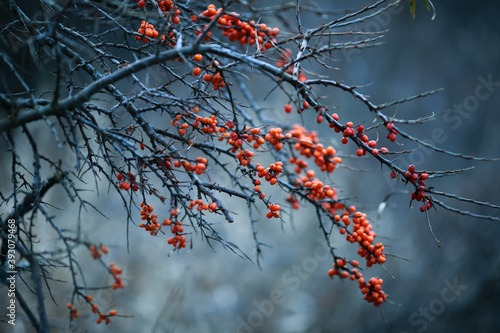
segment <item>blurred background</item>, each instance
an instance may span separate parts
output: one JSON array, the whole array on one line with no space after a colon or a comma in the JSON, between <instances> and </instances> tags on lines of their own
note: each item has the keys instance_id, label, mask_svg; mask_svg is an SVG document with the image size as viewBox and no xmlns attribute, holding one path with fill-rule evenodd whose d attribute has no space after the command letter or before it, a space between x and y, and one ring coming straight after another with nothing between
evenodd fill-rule
<instances>
[{"instance_id":1,"label":"blurred background","mask_svg":"<svg viewBox=\"0 0 500 333\"><path fill-rule=\"evenodd\" d=\"M157 332L433 332L445 331L462 332L495 332L500 311L498 300L500 296L500 259L497 236L500 231L500 223L462 216L439 209L430 213L434 233L442 243L440 249L429 231L425 215L420 213L417 205L410 209L407 187L390 179L388 170L369 158L349 158L355 151L354 145L340 145L340 137L308 117L295 115L293 121L317 130L325 145L333 144L344 157L344 165L370 171L356 171L339 167L328 180L336 185L341 194L371 216L378 239L387 245L386 251L398 257L389 257L385 266L391 275L380 268L371 268L364 275L384 278L384 291L392 296L390 302L377 309L364 301L356 283L329 279L327 272L331 267L331 258L325 255L324 242L314 211L306 207L285 216L285 224L263 218L256 224L259 240L265 244L261 268L216 244L212 248L193 233L193 248L173 254L164 237L155 238L131 225L130 252L126 250L126 222L121 203L101 184L97 205L109 218L109 221L90 210L84 221L88 239L104 242L111 250L105 260L114 261L123 271L126 289L115 291L95 291L94 299L106 309L115 309L134 318L114 318L111 328L96 324L84 303L77 325L69 328L65 306L72 289L63 283L53 285L52 291L59 307L49 306L54 332L76 331ZM451 151L483 157L499 157L500 95L500 23L498 16L500 4L496 1L435 0L437 17L433 21L421 1L417 1L417 18L412 22L408 1L379 17L348 28L357 31L384 31L383 45L374 48L335 52L337 71L328 73L332 79L360 86L359 91L369 96L374 103L385 103L439 88L445 89L437 94L385 110L386 114L405 119L414 119L450 110L456 110L423 125L402 126L411 134ZM397 161L403 166L413 163L420 170L446 170L476 167L462 175L429 181L436 189L483 201L500 204L498 162L476 162L452 157L426 149L418 149ZM254 243L246 205L235 200L236 220L231 226L221 219L214 220L215 225L227 239L235 243L255 261ZM343 92L330 89L318 89L317 93L336 109L342 120L370 125L373 118L362 104ZM337 15L302 14L303 28L315 27L318 23L340 16L343 10L367 5L369 1L317 1L317 5L327 10L340 10ZM87 285L111 284L110 277L88 257L87 249L81 249L83 269L88 270ZM74 221L77 207L60 192L51 190L46 199L64 208L59 218ZM274 111L268 115L282 121L285 98L276 93L268 100L257 100L260 104ZM356 260L356 248L338 235L332 239L337 254ZM483 214L495 214L495 212L460 202L446 201L455 207ZM15 332L29 332L31 328L20 315ZM7 185L10 181L7 163L2 163L2 182ZM401 140L404 146L390 145L391 151L416 148ZM379 215L376 209L389 193L387 208ZM267 25L280 26L280 22L265 17ZM320 71L321 67L304 63L306 69ZM214 173L212 177L224 184L230 182ZM7 332L13 329L0 322L0 330ZM168 212L158 204L158 214ZM259 83L248 87L259 90ZM290 10L290 21L294 20L294 12ZM255 6L270 2L255 1Z\"/></svg>"}]
</instances>

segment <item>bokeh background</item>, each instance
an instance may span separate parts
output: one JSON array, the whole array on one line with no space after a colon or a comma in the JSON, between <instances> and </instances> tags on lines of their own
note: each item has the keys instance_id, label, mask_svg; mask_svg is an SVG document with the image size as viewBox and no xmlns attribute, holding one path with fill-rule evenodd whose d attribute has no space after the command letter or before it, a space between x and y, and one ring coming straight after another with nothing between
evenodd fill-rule
<instances>
[{"instance_id":1,"label":"bokeh background","mask_svg":"<svg viewBox=\"0 0 500 333\"><path fill-rule=\"evenodd\" d=\"M439 210L430 214L435 234L442 243L440 249L430 234L425 217L416 206L409 209L407 188L389 179L387 170L368 158L348 158L355 151L352 145L340 146L340 138L307 117L289 120L317 130L325 144L333 144L345 158L345 164L364 171L339 168L330 179L340 192L372 217L379 238L388 246L386 251L397 256L389 259L386 266L391 275L379 268L368 270L368 276L376 275L384 279L384 290L391 295L392 304L386 303L379 309L364 301L356 283L329 279L326 273L331 266L331 258L324 255L322 235L313 211L305 207L285 218L285 224L263 218L256 224L259 238L265 244L261 268L214 243L212 248L193 233L193 249L170 254L170 247L162 237L153 238L131 225L130 250L126 249L125 215L120 202L101 183L96 206L108 216L109 220L90 210L83 221L89 239L105 242L111 250L107 258L123 268L126 288L115 292L106 291L94 292L96 301L106 307L134 317L114 319L111 327L97 326L83 303L77 326L68 327L65 305L72 289L66 283L52 284L52 291L59 307L50 306L54 332L78 331L85 332L285 332L471 332L495 332L500 311L500 257L498 247L499 223L476 219ZM338 71L328 73L333 79L357 86L376 103L388 102L443 87L441 93L385 110L401 118L412 119L462 107L467 112L437 116L435 121L420 125L404 126L408 131L422 139L435 141L438 132L439 146L452 151L478 156L499 157L500 83L485 88L483 80L500 82L500 23L498 19L499 3L495 1L435 0L437 16L433 21L421 2L417 1L417 17L412 22L408 2L377 19L359 23L353 30L384 31L383 45L373 48L335 53ZM438 189L478 200L500 204L498 162L475 162L420 149L400 159L401 165L415 164L417 169L444 170L476 167L463 174L430 182ZM238 216L234 224L228 225L222 219L213 221L227 239L235 243L254 260L254 246L246 206L235 200L234 209ZM372 117L360 102L339 90L317 90L343 119L371 124ZM52 190L46 198L63 208L58 217L68 222L75 221L77 206L67 200L61 190ZM110 277L91 260L81 259L90 286L110 282ZM257 101L270 110L267 117L283 121L282 106L287 100L275 93L270 99ZM316 1L317 5L328 10L341 10L365 6L369 1ZM356 249L339 236L332 239L337 252L353 259ZM335 16L303 13L302 24L307 29ZM0 331L28 332L32 329L20 313L15 329L0 322ZM489 210L458 202L450 202L456 207L485 214L496 214ZM7 159L2 158L2 189L10 182ZM389 193L387 208L379 215L376 210ZM477 89L490 95L474 104ZM307 69L320 71L320 68L305 63ZM266 18L271 25L281 25L279 21ZM257 82L248 86L259 91L260 86ZM87 256L86 249L81 249L82 258ZM399 150L415 148L407 144ZM294 20L294 12L290 11L290 21ZM43 237L43 220L39 231Z\"/></svg>"}]
</instances>

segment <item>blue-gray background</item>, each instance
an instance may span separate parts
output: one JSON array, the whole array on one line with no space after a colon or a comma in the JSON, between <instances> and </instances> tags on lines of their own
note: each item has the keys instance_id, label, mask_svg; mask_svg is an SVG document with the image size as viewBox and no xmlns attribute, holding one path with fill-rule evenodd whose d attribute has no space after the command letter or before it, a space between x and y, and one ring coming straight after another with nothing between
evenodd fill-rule
<instances>
[{"instance_id":1,"label":"blue-gray background","mask_svg":"<svg viewBox=\"0 0 500 333\"><path fill-rule=\"evenodd\" d=\"M430 214L435 233L443 245L438 248L428 229L425 217L416 207L408 209L409 194L397 194L405 186L387 178L388 170L370 159L346 158L344 164L372 172L358 172L340 168L330 178L344 196L348 196L372 217L379 239L388 245L386 251L406 259L389 258L386 266L395 279L379 268L366 271L367 276L378 275L384 279L384 290L391 295L392 304L384 304L380 311L364 301L356 283L329 279L326 273L331 266L331 260L323 255L321 234L313 212L303 207L283 227L276 221L263 220L257 224L260 240L271 246L265 249L262 269L217 246L216 254L194 234L194 250L168 256L170 248L163 238L152 238L145 233L134 233L131 239L131 253L125 251L124 216L119 216L120 202L108 197L105 188L100 194L98 207L116 219L104 223L100 215L91 213L86 225L95 229L110 248L110 258L123 268L127 287L124 291L96 293L95 297L100 303L136 317L113 320L115 331L153 331L219 332L438 332L447 330L455 332L494 332L500 309L498 304L500 263L497 236L500 232L500 224L471 218L439 210ZM383 45L359 51L336 52L338 71L328 72L332 78L350 84L365 85L359 89L377 103L388 102L438 88L445 88L438 94L384 111L402 118L413 119L445 111L466 104L471 111L438 116L435 122L403 127L421 139L439 141L438 145L448 150L486 157L500 157L497 129L499 125L500 87L480 88L482 79L500 82L498 61L500 42L499 4L495 1L450 1L435 1L437 16L433 22L421 3L417 0L417 18L412 22L406 0L402 8L373 20L356 25L355 30L384 31ZM400 164L415 163L418 169L441 170L466 168L475 165L475 169L462 175L428 182L438 189L476 199L500 204L498 162L472 162L421 149L401 159ZM344 92L318 89L330 105L335 106L342 119L371 124L372 117L363 105ZM252 240L245 206L234 208L241 216L232 226L221 222L218 226L225 236L254 257ZM334 144L341 154L353 154L355 147L340 145L340 139L323 125L318 126L310 119L304 119L305 126L317 129L325 144ZM269 115L284 119L282 109L286 97L275 93L269 100L259 102L272 110ZM329 10L359 8L369 1L324 1L317 4ZM105 326L97 326L82 304L79 325L82 331L105 331ZM348 244L339 236L332 239L339 255L355 258L356 247ZM305 28L313 27L325 19L305 12L302 21ZM385 195L396 190L379 219L376 209ZM487 214L496 212L453 201L453 206ZM54 290L56 299L64 305L69 291L58 285ZM59 311L53 324L65 332L67 316ZM87 282L98 285L107 278L104 271ZM415 148L401 140L406 146L390 145L394 151ZM489 96L473 105L477 90ZM272 26L281 24L269 18L262 18ZM304 65L308 70L321 70L319 66ZM8 171L1 179L8 185ZM293 25L294 15L290 10L290 20ZM60 200L54 193L51 200ZM68 207L69 216L75 216ZM22 323L16 329L23 330Z\"/></svg>"}]
</instances>

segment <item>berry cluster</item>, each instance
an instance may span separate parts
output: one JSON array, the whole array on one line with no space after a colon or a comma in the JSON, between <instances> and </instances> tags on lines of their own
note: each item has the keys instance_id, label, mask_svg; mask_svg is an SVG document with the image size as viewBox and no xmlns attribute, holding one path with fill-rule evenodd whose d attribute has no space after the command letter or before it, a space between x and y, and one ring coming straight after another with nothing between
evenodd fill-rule
<instances>
[{"instance_id":1,"label":"berry cluster","mask_svg":"<svg viewBox=\"0 0 500 333\"><path fill-rule=\"evenodd\" d=\"M343 160L340 158L335 156L336 152L334 148L330 146L326 148L320 143L316 131L309 132L303 127L299 125L294 125L293 129L289 132L296 142L293 148L298 151L300 155L304 156L308 158L314 157L314 162L321 170L330 173L334 171L336 167L336 164L340 164ZM307 168L307 164L300 159L291 158L289 162L297 164L295 168L296 173L300 173L302 169Z\"/></svg>"},{"instance_id":2,"label":"berry cluster","mask_svg":"<svg viewBox=\"0 0 500 333\"><path fill-rule=\"evenodd\" d=\"M280 213L279 212L281 208L280 205L276 204L270 204L269 206L269 210L266 215L267 218L278 218L280 217Z\"/></svg>"},{"instance_id":3,"label":"berry cluster","mask_svg":"<svg viewBox=\"0 0 500 333\"><path fill-rule=\"evenodd\" d=\"M291 63L292 59L292 51L289 49L285 49L285 50L281 52L278 61L276 61L276 66L281 68L286 66L290 66L284 72L292 76L293 72L293 67L288 65ZM299 70L298 76L298 80L302 82L307 80L307 76L300 71ZM287 104L284 109L286 113L291 113L292 109L291 105ZM300 114L299 110L298 111Z\"/></svg>"},{"instance_id":4,"label":"berry cluster","mask_svg":"<svg viewBox=\"0 0 500 333\"><path fill-rule=\"evenodd\" d=\"M418 180L423 181L427 179L428 178L428 174L426 173L416 173L415 170L415 166L411 164L412 165L409 165L407 170L404 175L406 180L413 184L417 182ZM425 183L423 186L425 187Z\"/></svg>"},{"instance_id":5,"label":"berry cluster","mask_svg":"<svg viewBox=\"0 0 500 333\"><path fill-rule=\"evenodd\" d=\"M202 157L197 157L196 162L192 163L186 160L180 161L182 160L175 160L174 163L174 167L178 168L183 167L185 171L189 172L193 172L197 174L197 175L201 175L207 167L208 161L206 158Z\"/></svg>"},{"instance_id":6,"label":"berry cluster","mask_svg":"<svg viewBox=\"0 0 500 333\"><path fill-rule=\"evenodd\" d=\"M67 306L68 309L70 309L70 321L74 320L74 319L78 318L79 314L77 309L73 308L73 304L72 303L68 303Z\"/></svg>"},{"instance_id":7,"label":"berry cluster","mask_svg":"<svg viewBox=\"0 0 500 333\"><path fill-rule=\"evenodd\" d=\"M200 199L196 199L198 200L193 200L191 201L189 207L188 205L188 209L192 209L197 206L197 210L200 211L207 210L210 212L214 212L217 208L217 203L213 202L211 204L205 203Z\"/></svg>"},{"instance_id":8,"label":"berry cluster","mask_svg":"<svg viewBox=\"0 0 500 333\"><path fill-rule=\"evenodd\" d=\"M159 33L152 24L150 24L146 21L142 21L141 24L140 28L138 29L138 33L142 35L136 35L135 37L136 39L144 42L145 43L149 43L150 40L158 38L159 34Z\"/></svg>"},{"instance_id":9,"label":"berry cluster","mask_svg":"<svg viewBox=\"0 0 500 333\"><path fill-rule=\"evenodd\" d=\"M385 126L386 128L389 132L386 137L392 142L396 141L398 132L394 129L394 125L392 122L388 122Z\"/></svg>"},{"instance_id":10,"label":"berry cluster","mask_svg":"<svg viewBox=\"0 0 500 333\"><path fill-rule=\"evenodd\" d=\"M138 191L139 187L138 188L138 184L136 181L136 177L133 173L128 172L124 175L121 173L117 173L116 177L120 182L118 187L126 191L130 190L131 187L133 191ZM127 181L123 181L124 179L129 180Z\"/></svg>"},{"instance_id":11,"label":"berry cluster","mask_svg":"<svg viewBox=\"0 0 500 333\"><path fill-rule=\"evenodd\" d=\"M308 198L317 201L328 199L332 200L336 202L337 198L336 193L337 195L336 189L324 184L319 179L315 177L315 170L307 170L306 175L301 177L297 178L296 182L296 186L304 190L307 194ZM336 210L339 206L331 207L331 202L323 202L322 205L328 210L334 209Z\"/></svg>"},{"instance_id":12,"label":"berry cluster","mask_svg":"<svg viewBox=\"0 0 500 333\"><path fill-rule=\"evenodd\" d=\"M385 254L383 254L384 248L382 243L373 244L376 233L372 230L372 226L364 213L359 212L355 212L352 218L353 226L353 232L346 235L346 240L352 243L357 242L360 246L358 250L358 254L367 260L366 265L369 267L377 263L382 264L386 262ZM340 233L343 234L347 233L347 228L351 223L350 212L346 210L341 218L341 215L336 215L333 219L337 222L343 221L344 227L340 229Z\"/></svg>"},{"instance_id":13,"label":"berry cluster","mask_svg":"<svg viewBox=\"0 0 500 333\"><path fill-rule=\"evenodd\" d=\"M295 195L291 194L289 194L286 199L287 202L291 204L292 209L297 210L300 208L300 205L298 200Z\"/></svg>"},{"instance_id":14,"label":"berry cluster","mask_svg":"<svg viewBox=\"0 0 500 333\"><path fill-rule=\"evenodd\" d=\"M376 277L372 277L367 284L362 277L358 279L359 287L361 291L365 296L364 298L367 302L372 303L376 307L380 305L387 299L387 295L381 289L383 282L381 278Z\"/></svg>"},{"instance_id":15,"label":"berry cluster","mask_svg":"<svg viewBox=\"0 0 500 333\"><path fill-rule=\"evenodd\" d=\"M94 303L92 303L94 298L90 295L86 295L88 296L84 296L85 301L91 306L91 312L94 313L98 313L99 317L97 319L95 323L100 324L103 320L107 326L110 322L111 322L110 317L118 315L116 310L112 310L107 314L100 312L99 313L98 304ZM71 321L77 318L78 318L79 314L77 309L72 306L74 305L71 302L67 303L67 308L70 309L70 319ZM110 265L112 269L114 266Z\"/></svg>"},{"instance_id":16,"label":"berry cluster","mask_svg":"<svg viewBox=\"0 0 500 333\"><path fill-rule=\"evenodd\" d=\"M428 179L428 173L419 173L415 172L415 165L409 165L407 170L404 175L407 182L414 184L416 183L416 191L411 193L411 198L410 205L413 200L419 201L418 202L422 201L424 202L420 207L420 211L423 212L432 208L432 203L427 197L425 193L426 188L424 181ZM391 177L394 172L395 171L391 171Z\"/></svg>"},{"instance_id":17,"label":"berry cluster","mask_svg":"<svg viewBox=\"0 0 500 333\"><path fill-rule=\"evenodd\" d=\"M113 290L114 289L124 288L124 284L121 277L118 275L122 274L122 270L117 267L114 263L110 263L109 266L110 266L110 270L115 281L112 286Z\"/></svg>"},{"instance_id":18,"label":"berry cluster","mask_svg":"<svg viewBox=\"0 0 500 333\"><path fill-rule=\"evenodd\" d=\"M269 168L265 168L260 164L256 164L256 168L258 178L263 178L267 181L272 185L276 184L277 183L279 174L283 171L283 164L281 161L277 161L279 162L274 163L269 166Z\"/></svg>"},{"instance_id":19,"label":"berry cluster","mask_svg":"<svg viewBox=\"0 0 500 333\"><path fill-rule=\"evenodd\" d=\"M237 158L240 162L242 166L245 166L249 164L254 155L254 153L250 151L245 149L246 150L240 150L240 151L236 156Z\"/></svg>"},{"instance_id":20,"label":"berry cluster","mask_svg":"<svg viewBox=\"0 0 500 333\"><path fill-rule=\"evenodd\" d=\"M328 271L328 275L332 278L335 276L339 276L341 279L345 279L349 278L352 282L357 279L359 288L361 291L361 293L365 295L364 299L369 303L373 303L376 307L382 304L386 300L387 296L381 289L382 283L383 285L383 280L377 277L370 278L368 284L363 277L362 273L355 268L350 270L346 267L347 263L344 259L337 259L335 264L333 264L333 268ZM354 268L359 266L358 262L354 260L350 263Z\"/></svg>"},{"instance_id":21,"label":"berry cluster","mask_svg":"<svg viewBox=\"0 0 500 333\"><path fill-rule=\"evenodd\" d=\"M282 140L286 137L290 139L291 135L286 136L282 134L282 129L278 127L279 128L270 128L269 132L265 135L265 140L269 142L274 148L277 152L283 148Z\"/></svg>"},{"instance_id":22,"label":"berry cluster","mask_svg":"<svg viewBox=\"0 0 500 333\"><path fill-rule=\"evenodd\" d=\"M225 83L220 72L216 72L212 77L208 77L211 75L209 74L205 75L204 77L204 81L209 81L213 84L213 88L214 90L218 90L219 88L223 88L225 87Z\"/></svg>"},{"instance_id":23,"label":"berry cluster","mask_svg":"<svg viewBox=\"0 0 500 333\"><path fill-rule=\"evenodd\" d=\"M278 28L271 29L264 24L257 24L252 20L245 22L238 13L233 12L229 14L224 14L219 17L217 22L217 26L223 33L223 35L228 37L231 42L235 42L237 41L242 45L249 44L254 45L263 51L274 47L275 40L273 37L278 36L279 32ZM221 13L223 9L221 8L216 9L216 5L210 4L204 12L200 13L200 16L209 18L211 22L217 15ZM194 15L190 19L194 22L198 21L198 16ZM197 35L202 33L201 29L197 29ZM211 33L209 32L205 38L208 40ZM209 25L205 25L205 30Z\"/></svg>"},{"instance_id":24,"label":"berry cluster","mask_svg":"<svg viewBox=\"0 0 500 333\"><path fill-rule=\"evenodd\" d=\"M97 318L96 323L99 324L104 320L105 324L107 325L111 322L110 317L114 316L118 313L117 312L116 310L112 310L106 315L105 313L99 312L98 306L96 303L92 303L93 299L92 295L87 295L85 299L90 305L91 303L91 312L94 313L98 313L99 317Z\"/></svg>"},{"instance_id":25,"label":"berry cluster","mask_svg":"<svg viewBox=\"0 0 500 333\"><path fill-rule=\"evenodd\" d=\"M163 13L166 17L169 13L170 15L170 21L174 24L179 24L180 20L179 15L180 15L180 11L181 10L177 9L174 10L174 2L170 0L154 0L158 4L156 4L158 7ZM137 4L139 8L143 8L147 5L145 0L134 0L134 2L138 2L138 4Z\"/></svg>"},{"instance_id":26,"label":"berry cluster","mask_svg":"<svg viewBox=\"0 0 500 333\"><path fill-rule=\"evenodd\" d=\"M96 320L96 323L99 324L104 320L105 324L108 325L111 321L110 317L114 316L118 313L117 312L116 310L111 310L107 316L106 314L101 312L100 311L99 316ZM97 304L93 304L96 305L96 312L97 310ZM91 309L94 310L94 309L95 308Z\"/></svg>"},{"instance_id":27,"label":"berry cluster","mask_svg":"<svg viewBox=\"0 0 500 333\"><path fill-rule=\"evenodd\" d=\"M154 209L151 205L142 203L141 201L140 207L143 209L140 211L141 219L146 221L146 223L142 223L138 226L142 228L143 228L147 231L149 231L151 235L156 236L161 229L161 225L158 222L157 215L155 214L150 214L152 213Z\"/></svg>"},{"instance_id":28,"label":"berry cluster","mask_svg":"<svg viewBox=\"0 0 500 333\"><path fill-rule=\"evenodd\" d=\"M224 88L226 84L223 78L221 73L217 70L213 76L208 72L203 76L203 80L206 82L211 82L214 90L218 90L220 88ZM199 67L195 67L193 70L192 74L196 76L199 76L203 70ZM194 61L199 62L204 58L201 54L196 54L194 57ZM219 62L215 59L210 67L212 69L216 68L216 66L219 66Z\"/></svg>"},{"instance_id":29,"label":"berry cluster","mask_svg":"<svg viewBox=\"0 0 500 333\"><path fill-rule=\"evenodd\" d=\"M90 252L93 259L97 259L101 257L103 253L106 254L108 253L108 249L106 246L102 245L101 245L99 250L98 250L96 245L92 244L89 247Z\"/></svg>"},{"instance_id":30,"label":"berry cluster","mask_svg":"<svg viewBox=\"0 0 500 333\"><path fill-rule=\"evenodd\" d=\"M364 131L365 131L364 125L358 125L355 131L353 127L354 126L353 122L347 122L345 125L345 129L343 130L332 123L329 124L329 127L334 129L334 131L338 133L342 131L343 136L341 140L342 144L347 144L350 137L356 137L360 139L359 148L356 152L357 156L364 156L368 151L375 156L379 154L386 155L388 151L387 147L383 147L379 149L375 148L377 146L377 142L374 140L370 140ZM336 121L339 121L339 116L335 113L330 116Z\"/></svg>"},{"instance_id":31,"label":"berry cluster","mask_svg":"<svg viewBox=\"0 0 500 333\"><path fill-rule=\"evenodd\" d=\"M182 222L178 220L179 210L177 208L170 210L170 218L164 219L162 223L163 226L171 226L171 233L174 234L174 237L170 237L167 241L167 243L173 245L174 249L180 249L186 247L186 238L183 233L184 229L182 225ZM192 201L189 209L192 209L199 201ZM214 207L213 205L207 205L209 209ZM201 206L203 209L203 204L201 201ZM214 211L217 207L216 204L214 209ZM197 207L200 208L200 206Z\"/></svg>"}]
</instances>

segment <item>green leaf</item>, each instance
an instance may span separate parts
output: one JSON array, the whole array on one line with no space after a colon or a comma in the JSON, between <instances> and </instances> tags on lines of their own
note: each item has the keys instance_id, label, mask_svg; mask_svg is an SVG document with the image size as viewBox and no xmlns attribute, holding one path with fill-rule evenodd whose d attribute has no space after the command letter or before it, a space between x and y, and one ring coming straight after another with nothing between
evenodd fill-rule
<instances>
[{"instance_id":1,"label":"green leaf","mask_svg":"<svg viewBox=\"0 0 500 333\"><path fill-rule=\"evenodd\" d=\"M433 11L433 15L431 19L432 20L434 20L436 16L436 12L433 4L430 0L423 0L425 4L428 11Z\"/></svg>"},{"instance_id":2,"label":"green leaf","mask_svg":"<svg viewBox=\"0 0 500 333\"><path fill-rule=\"evenodd\" d=\"M431 19L432 20L434 20L436 16L436 13L435 8L431 0L423 0L424 3L428 11L431 11L432 9L433 15ZM416 4L415 0L410 0L410 12L413 20L414 18L415 20L416 12Z\"/></svg>"}]
</instances>

